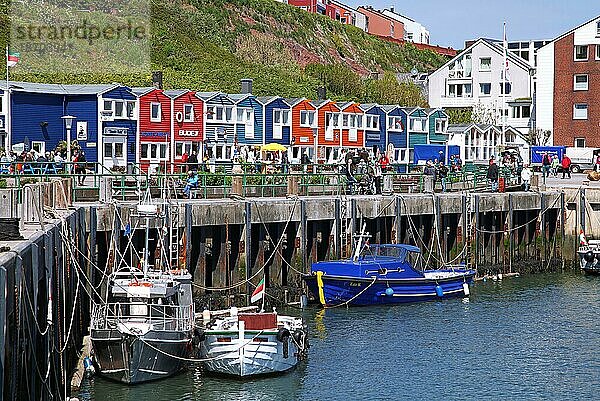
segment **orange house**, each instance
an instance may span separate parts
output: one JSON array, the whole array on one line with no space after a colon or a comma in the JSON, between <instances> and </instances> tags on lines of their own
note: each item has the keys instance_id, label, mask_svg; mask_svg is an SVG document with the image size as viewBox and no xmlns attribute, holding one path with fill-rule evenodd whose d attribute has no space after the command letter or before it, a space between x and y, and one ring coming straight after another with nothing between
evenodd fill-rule
<instances>
[{"instance_id":1,"label":"orange house","mask_svg":"<svg viewBox=\"0 0 600 401\"><path fill-rule=\"evenodd\" d=\"M360 13L366 16L368 22L367 25L367 32L374 35L393 38L399 40L404 40L404 35L405 31L403 23L387 16L377 10L374 9L370 6L365 7L361 6L356 10Z\"/></svg>"},{"instance_id":2,"label":"orange house","mask_svg":"<svg viewBox=\"0 0 600 401\"><path fill-rule=\"evenodd\" d=\"M295 98L291 99L285 99L286 103L290 104L292 117L291 122L291 151L290 160L295 161L299 161L301 157L302 153L306 152L311 159L314 152L314 134L318 127L317 110L310 100L303 98Z\"/></svg>"},{"instance_id":3,"label":"orange house","mask_svg":"<svg viewBox=\"0 0 600 401\"><path fill-rule=\"evenodd\" d=\"M357 102L346 102L344 103L338 103L337 106L341 112L341 129L342 147L347 148L363 148L365 141L364 118L364 113Z\"/></svg>"},{"instance_id":4,"label":"orange house","mask_svg":"<svg viewBox=\"0 0 600 401\"><path fill-rule=\"evenodd\" d=\"M318 132L317 139L317 148L318 150L317 161L323 162L327 161L335 150L341 148L342 142L341 110L334 101L328 100L319 100L312 102L317 111Z\"/></svg>"}]
</instances>

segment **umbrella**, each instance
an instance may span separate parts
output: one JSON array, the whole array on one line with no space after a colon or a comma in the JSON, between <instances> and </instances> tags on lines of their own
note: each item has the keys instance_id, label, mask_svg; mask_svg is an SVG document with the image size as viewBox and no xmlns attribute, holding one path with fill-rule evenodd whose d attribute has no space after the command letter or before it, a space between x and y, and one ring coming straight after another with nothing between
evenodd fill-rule
<instances>
[{"instance_id":1,"label":"umbrella","mask_svg":"<svg viewBox=\"0 0 600 401\"><path fill-rule=\"evenodd\" d=\"M286 151L287 149L286 147L278 143L268 143L270 144L263 145L261 148L261 150L266 151L274 151L272 152L279 151Z\"/></svg>"}]
</instances>

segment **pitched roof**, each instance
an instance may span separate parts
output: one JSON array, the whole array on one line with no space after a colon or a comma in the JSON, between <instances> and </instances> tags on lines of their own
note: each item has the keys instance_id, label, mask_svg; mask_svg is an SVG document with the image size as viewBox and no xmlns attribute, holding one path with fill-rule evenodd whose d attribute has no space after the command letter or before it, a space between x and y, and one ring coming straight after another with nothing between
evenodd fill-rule
<instances>
[{"instance_id":1,"label":"pitched roof","mask_svg":"<svg viewBox=\"0 0 600 401\"><path fill-rule=\"evenodd\" d=\"M368 103L364 104L360 104L359 107L359 108L365 112L369 111L370 110L375 107L380 106L376 103Z\"/></svg>"},{"instance_id":2,"label":"pitched roof","mask_svg":"<svg viewBox=\"0 0 600 401\"><path fill-rule=\"evenodd\" d=\"M292 107L305 100L307 99L305 98L301 97L303 98L285 98L284 101Z\"/></svg>"},{"instance_id":3,"label":"pitched roof","mask_svg":"<svg viewBox=\"0 0 600 401\"><path fill-rule=\"evenodd\" d=\"M222 94L221 92L197 92L196 95L198 97L201 99L205 100L209 100L219 95L223 95Z\"/></svg>"},{"instance_id":4,"label":"pitched roof","mask_svg":"<svg viewBox=\"0 0 600 401\"><path fill-rule=\"evenodd\" d=\"M329 99L318 99L320 100L315 100L311 101L314 107L318 109L318 108L322 107L328 103L333 102Z\"/></svg>"},{"instance_id":5,"label":"pitched roof","mask_svg":"<svg viewBox=\"0 0 600 401\"><path fill-rule=\"evenodd\" d=\"M151 92L156 89L158 88L154 87L134 87L136 88L132 88L132 92L137 96L139 97Z\"/></svg>"},{"instance_id":6,"label":"pitched roof","mask_svg":"<svg viewBox=\"0 0 600 401\"><path fill-rule=\"evenodd\" d=\"M177 90L170 90L164 91L165 95L173 99L175 99L189 92L190 92L190 90L184 89L181 89Z\"/></svg>"},{"instance_id":7,"label":"pitched roof","mask_svg":"<svg viewBox=\"0 0 600 401\"><path fill-rule=\"evenodd\" d=\"M53 84L29 82L11 81L9 84L11 90L15 91L33 93L55 94L62 95L96 95L111 90L122 85L117 84Z\"/></svg>"},{"instance_id":8,"label":"pitched roof","mask_svg":"<svg viewBox=\"0 0 600 401\"><path fill-rule=\"evenodd\" d=\"M400 106L396 105L381 105L380 108L386 113L388 113L396 109L402 109Z\"/></svg>"},{"instance_id":9,"label":"pitched roof","mask_svg":"<svg viewBox=\"0 0 600 401\"><path fill-rule=\"evenodd\" d=\"M256 97L256 100L263 105L266 105L280 98L279 96L263 96L261 97Z\"/></svg>"},{"instance_id":10,"label":"pitched roof","mask_svg":"<svg viewBox=\"0 0 600 401\"><path fill-rule=\"evenodd\" d=\"M561 39L575 31L580 28L588 24L597 20L600 20L600 16L597 16L593 18L568 31L558 36L550 41L549 43L541 47L544 47L551 43L555 42L560 39Z\"/></svg>"},{"instance_id":11,"label":"pitched roof","mask_svg":"<svg viewBox=\"0 0 600 401\"><path fill-rule=\"evenodd\" d=\"M238 103L252 96L251 94L229 94L226 96L234 102L234 103Z\"/></svg>"}]
</instances>

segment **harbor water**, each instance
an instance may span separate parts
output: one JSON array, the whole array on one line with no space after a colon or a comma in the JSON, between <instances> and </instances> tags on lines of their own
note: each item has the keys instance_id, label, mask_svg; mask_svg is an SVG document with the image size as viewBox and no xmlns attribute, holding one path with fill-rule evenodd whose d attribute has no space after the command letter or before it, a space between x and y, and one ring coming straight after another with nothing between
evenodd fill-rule
<instances>
[{"instance_id":1,"label":"harbor water","mask_svg":"<svg viewBox=\"0 0 600 401\"><path fill-rule=\"evenodd\" d=\"M320 309L311 307L303 312L289 308L285 313L303 313L310 330L309 360L285 375L245 381L205 376L200 366L190 366L188 370L175 377L147 384L127 386L96 377L85 381L79 396L82 400L110 401L207 400L305 400L478 399L557 399L600 399L600 279L573 273L543 274L475 283L469 300L454 299L434 302L386 307Z\"/></svg>"}]
</instances>

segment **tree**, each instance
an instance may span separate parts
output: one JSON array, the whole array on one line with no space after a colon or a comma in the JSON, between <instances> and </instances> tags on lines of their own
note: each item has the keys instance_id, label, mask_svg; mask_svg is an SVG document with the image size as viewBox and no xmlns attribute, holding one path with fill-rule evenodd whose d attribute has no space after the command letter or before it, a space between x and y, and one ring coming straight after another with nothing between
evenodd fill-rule
<instances>
[{"instance_id":1,"label":"tree","mask_svg":"<svg viewBox=\"0 0 600 401\"><path fill-rule=\"evenodd\" d=\"M366 97L366 101L381 104L396 104L404 106L409 106L428 107L428 102L423 96L421 91L418 86L413 83L399 83L394 73L386 72L381 79L368 80L366 87L367 92Z\"/></svg>"},{"instance_id":2,"label":"tree","mask_svg":"<svg viewBox=\"0 0 600 401\"><path fill-rule=\"evenodd\" d=\"M527 143L531 146L543 146L548 145L549 140L551 135L551 130L545 130L538 128L536 129L530 129L527 134L520 135L526 143Z\"/></svg>"},{"instance_id":3,"label":"tree","mask_svg":"<svg viewBox=\"0 0 600 401\"><path fill-rule=\"evenodd\" d=\"M472 122L472 108L450 108L445 110L449 117L449 124L464 124Z\"/></svg>"},{"instance_id":4,"label":"tree","mask_svg":"<svg viewBox=\"0 0 600 401\"><path fill-rule=\"evenodd\" d=\"M498 111L489 104L477 103L473 108L471 116L471 122L478 124L486 124L497 125L499 120Z\"/></svg>"}]
</instances>

